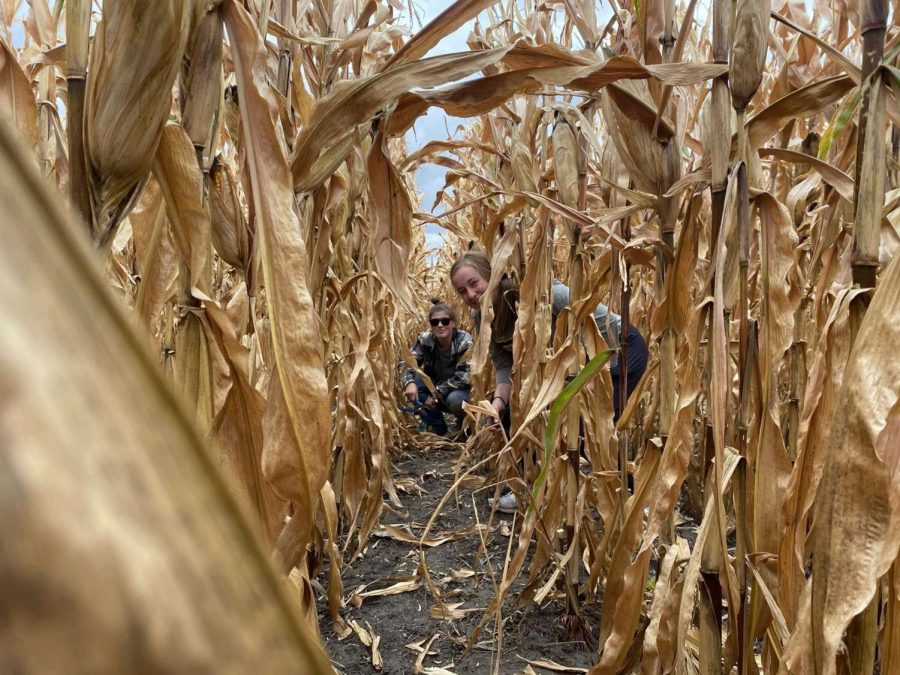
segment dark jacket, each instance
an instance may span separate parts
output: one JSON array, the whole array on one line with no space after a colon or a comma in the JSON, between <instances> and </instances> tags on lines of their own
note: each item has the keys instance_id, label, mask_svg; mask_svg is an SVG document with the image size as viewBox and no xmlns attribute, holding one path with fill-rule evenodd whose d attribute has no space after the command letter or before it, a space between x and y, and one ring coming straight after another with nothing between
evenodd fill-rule
<instances>
[{"instance_id":1,"label":"dark jacket","mask_svg":"<svg viewBox=\"0 0 900 675\"><path fill-rule=\"evenodd\" d=\"M465 353L472 348L474 344L472 336L464 330L454 329L451 346L451 360L455 365L455 371L452 376L441 382L434 382L438 399L444 399L450 391L458 389L468 389L470 385L470 368L468 360L460 362ZM438 350L437 340L431 331L420 333L413 345L411 351L417 362L418 367L429 376L433 378L435 361ZM412 368L408 368L401 378L402 387L415 380L416 374Z\"/></svg>"}]
</instances>

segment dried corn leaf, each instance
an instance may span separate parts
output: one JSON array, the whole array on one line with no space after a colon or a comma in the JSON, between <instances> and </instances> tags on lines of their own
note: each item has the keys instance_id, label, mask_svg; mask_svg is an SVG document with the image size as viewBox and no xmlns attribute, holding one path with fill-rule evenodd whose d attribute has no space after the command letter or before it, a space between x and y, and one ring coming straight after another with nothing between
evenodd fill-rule
<instances>
[{"instance_id":1,"label":"dried corn leaf","mask_svg":"<svg viewBox=\"0 0 900 675\"><path fill-rule=\"evenodd\" d=\"M897 555L900 537L896 483L900 464L900 429L895 421L900 412L900 364L894 356L900 346L900 261L896 257L887 269L862 322L851 353L839 395L838 408L843 415L833 420L826 448L826 463L820 488L820 506L817 512L812 578L812 657L819 672L832 673L842 633L853 616L863 610L872 598L879 578L885 574Z\"/></svg>"},{"instance_id":2,"label":"dried corn leaf","mask_svg":"<svg viewBox=\"0 0 900 675\"><path fill-rule=\"evenodd\" d=\"M236 336L226 333L226 329L207 306L207 311L214 327L213 331L223 352L227 353L230 366L232 383L223 405L212 422L210 432L216 443L223 472L235 480L237 492L259 522L265 541L271 545L275 542L286 512L286 505L262 478L263 435L262 420L265 402L259 392L250 385L247 369L247 350L237 342Z\"/></svg>"},{"instance_id":3,"label":"dried corn leaf","mask_svg":"<svg viewBox=\"0 0 900 675\"><path fill-rule=\"evenodd\" d=\"M419 653L418 654L412 671L417 675L423 672L424 660L428 655L437 655L437 652L431 652L429 651L432 644L437 638L439 634L433 634L429 639L420 641L419 643L407 644L406 647Z\"/></svg>"},{"instance_id":4,"label":"dried corn leaf","mask_svg":"<svg viewBox=\"0 0 900 675\"><path fill-rule=\"evenodd\" d=\"M850 76L843 75L812 82L788 94L767 106L748 120L747 124L749 145L751 150L759 149L767 142L791 120L797 118L806 118L821 111L824 107L838 100L854 86ZM737 147L734 140L732 148Z\"/></svg>"},{"instance_id":5,"label":"dried corn leaf","mask_svg":"<svg viewBox=\"0 0 900 675\"><path fill-rule=\"evenodd\" d=\"M8 217L1 219L0 307L6 347L0 363L6 397L0 419L6 446L2 538L10 544L0 562L5 585L4 605L16 619L3 625L6 662L28 672L119 672L133 667L170 670L227 668L329 672L329 660L297 620L248 524L243 520L192 424L159 376L158 370L107 288L81 233L70 223L15 144L7 128L0 123L0 191ZM49 311L36 312L18 300L22 283L29 288L30 298ZM71 340L71 335L90 335L90 340ZM252 628L244 621L249 612L255 617Z\"/></svg>"},{"instance_id":6,"label":"dried corn leaf","mask_svg":"<svg viewBox=\"0 0 900 675\"><path fill-rule=\"evenodd\" d=\"M463 602L458 603L439 603L431 607L430 612L431 618L443 621L451 621L463 619L470 613L483 611L483 609L475 608L470 608L462 609Z\"/></svg>"},{"instance_id":7,"label":"dried corn leaf","mask_svg":"<svg viewBox=\"0 0 900 675\"><path fill-rule=\"evenodd\" d=\"M576 667L572 666L566 666L547 659L539 659L533 660L518 656L529 664L535 666L554 672L567 673L585 673L589 672L587 668Z\"/></svg>"},{"instance_id":8,"label":"dried corn leaf","mask_svg":"<svg viewBox=\"0 0 900 675\"><path fill-rule=\"evenodd\" d=\"M211 241L211 229L208 205L204 198L203 176L198 165L194 147L184 128L177 124L167 124L162 132L153 165L153 171L166 202L168 215L174 240L190 275L189 280L181 280L196 298L207 294Z\"/></svg>"},{"instance_id":9,"label":"dried corn leaf","mask_svg":"<svg viewBox=\"0 0 900 675\"><path fill-rule=\"evenodd\" d=\"M784 529L781 519L785 493L789 479L791 467L784 442L779 417L777 388L780 369L793 338L794 326L793 318L799 299L791 287L791 274L797 239L790 216L784 206L766 192L755 198L760 218L760 229L762 237L760 278L761 284L760 338L759 357L762 380L760 384L762 404L758 443L748 451L748 471L752 478L748 485L751 525L751 544L753 552L777 553L780 537Z\"/></svg>"},{"instance_id":10,"label":"dried corn leaf","mask_svg":"<svg viewBox=\"0 0 900 675\"><path fill-rule=\"evenodd\" d=\"M151 179L145 187L134 210L129 215L140 279L135 305L135 311L154 338L162 339L158 333L162 310L175 293L174 283L178 272L178 255L171 240L166 213L166 205L155 180Z\"/></svg>"},{"instance_id":11,"label":"dried corn leaf","mask_svg":"<svg viewBox=\"0 0 900 675\"><path fill-rule=\"evenodd\" d=\"M809 155L794 151L778 148L760 148L758 154L762 157L772 157L794 163L807 164L812 168L848 202L853 203L853 197L855 186L854 180L844 172L834 166Z\"/></svg>"},{"instance_id":12,"label":"dried corn leaf","mask_svg":"<svg viewBox=\"0 0 900 675\"><path fill-rule=\"evenodd\" d=\"M441 39L453 32L484 9L494 4L497 0L457 0L433 19L386 62L385 69L390 68L419 59L439 43Z\"/></svg>"},{"instance_id":13,"label":"dried corn leaf","mask_svg":"<svg viewBox=\"0 0 900 675\"><path fill-rule=\"evenodd\" d=\"M304 191L313 189L318 183L309 180L311 168L323 152L327 152L348 135L347 131L366 121L399 96L413 88L435 86L464 77L498 61L509 49L502 48L467 54L451 54L400 65L372 77L338 82L330 95L316 102L310 122L301 131L295 143L291 164L295 190ZM336 169L344 157L338 155L329 163ZM321 175L331 175L325 170Z\"/></svg>"},{"instance_id":14,"label":"dried corn leaf","mask_svg":"<svg viewBox=\"0 0 900 675\"><path fill-rule=\"evenodd\" d=\"M95 239L102 248L111 240L122 217L127 214L150 169L171 105L172 86L179 69L187 38L191 11L188 5L170 0L148 3L137 0L107 0L103 6L103 19L98 26L90 52L89 71L85 104L85 155L87 160L90 194L93 207L93 233Z\"/></svg>"},{"instance_id":15,"label":"dried corn leaf","mask_svg":"<svg viewBox=\"0 0 900 675\"><path fill-rule=\"evenodd\" d=\"M421 582L418 576L413 576L399 580L387 587L370 591L362 590L358 590L353 593L351 597L351 602L358 607L362 604L362 600L368 598L389 596L414 591L420 587Z\"/></svg>"},{"instance_id":16,"label":"dried corn leaf","mask_svg":"<svg viewBox=\"0 0 900 675\"><path fill-rule=\"evenodd\" d=\"M363 645L367 647L371 647L373 643L373 634L363 627L355 620L351 619L348 623L353 632L355 632Z\"/></svg>"},{"instance_id":17,"label":"dried corn leaf","mask_svg":"<svg viewBox=\"0 0 900 675\"><path fill-rule=\"evenodd\" d=\"M660 463L660 453L652 444L648 444L643 461L635 478L636 492L629 504L626 518L616 543L610 565L602 613L600 641L601 645L600 660L590 671L592 675L620 672L627 653L627 647L637 626L642 607L644 583L649 567L650 551L649 547L639 547L644 507L648 502Z\"/></svg>"},{"instance_id":18,"label":"dried corn leaf","mask_svg":"<svg viewBox=\"0 0 900 675\"><path fill-rule=\"evenodd\" d=\"M308 266L306 248L294 208L289 169L275 129L275 104L262 78L265 53L260 36L247 12L233 0L227 0L223 6L238 84L242 123L246 129L245 139L257 218L257 231L277 377L272 378L264 419L263 472L279 495L294 502L301 517L292 517L290 536L281 538L279 545L283 565L289 570L304 553L312 531L313 521L309 516L314 510L328 473L331 418L318 329L318 318L308 290L306 272Z\"/></svg>"},{"instance_id":19,"label":"dried corn leaf","mask_svg":"<svg viewBox=\"0 0 900 675\"><path fill-rule=\"evenodd\" d=\"M473 525L458 531L452 532L438 533L421 538L416 536L409 530L409 526L399 527L391 525L385 525L385 535L396 540L432 548L436 547L448 542L459 540L486 529L486 525ZM376 536L381 535L377 531Z\"/></svg>"},{"instance_id":20,"label":"dried corn leaf","mask_svg":"<svg viewBox=\"0 0 900 675\"><path fill-rule=\"evenodd\" d=\"M23 142L30 147L34 147L37 143L37 113L32 86L20 65L16 54L4 38L0 36L0 117L15 128Z\"/></svg>"},{"instance_id":21,"label":"dried corn leaf","mask_svg":"<svg viewBox=\"0 0 900 675\"><path fill-rule=\"evenodd\" d=\"M343 585L341 575L342 561L337 541L338 531L338 515L334 491L330 482L326 482L321 491L322 509L325 523L326 547L330 565L328 585L328 598L329 612L335 631L339 634L346 634L350 630L346 623L339 613L342 604Z\"/></svg>"},{"instance_id":22,"label":"dried corn leaf","mask_svg":"<svg viewBox=\"0 0 900 675\"><path fill-rule=\"evenodd\" d=\"M374 139L367 160L369 195L373 218L375 222L374 245L376 267L398 300L411 307L411 298L407 286L407 277L412 236L410 225L412 218L412 205L402 176L390 159L385 135L380 129Z\"/></svg>"},{"instance_id":23,"label":"dried corn leaf","mask_svg":"<svg viewBox=\"0 0 900 675\"><path fill-rule=\"evenodd\" d=\"M545 86L565 86L575 90L594 92L618 80L655 78L667 84L690 85L715 77L727 70L727 66L711 64L673 64L646 67L630 57L616 57L605 62L589 65L558 67L538 66L492 75L444 88L434 92L409 92L400 97L388 130L389 135L403 134L430 106L438 106L451 116L470 117L484 114L501 105L515 94L536 92ZM544 64L547 60L540 56L539 61Z\"/></svg>"},{"instance_id":24,"label":"dried corn leaf","mask_svg":"<svg viewBox=\"0 0 900 675\"><path fill-rule=\"evenodd\" d=\"M371 659L373 667L376 671L381 671L383 668L383 660L379 649L381 637L376 634L369 623L366 622L367 627L369 632L372 637L371 650Z\"/></svg>"}]
</instances>

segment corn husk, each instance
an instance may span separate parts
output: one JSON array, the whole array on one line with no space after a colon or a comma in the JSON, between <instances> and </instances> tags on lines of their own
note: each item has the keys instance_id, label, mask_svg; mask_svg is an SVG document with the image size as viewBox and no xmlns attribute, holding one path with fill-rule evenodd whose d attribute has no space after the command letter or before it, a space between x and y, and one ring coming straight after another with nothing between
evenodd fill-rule
<instances>
[{"instance_id":1,"label":"corn husk","mask_svg":"<svg viewBox=\"0 0 900 675\"><path fill-rule=\"evenodd\" d=\"M214 162L210 172L209 193L212 241L217 253L229 264L240 270L245 271L249 269L251 248L250 241L250 234L238 194L238 188L231 171L224 162Z\"/></svg>"},{"instance_id":2,"label":"corn husk","mask_svg":"<svg viewBox=\"0 0 900 675\"><path fill-rule=\"evenodd\" d=\"M734 107L738 110L744 110L757 91L764 73L768 43L768 30L770 2L766 0L739 0L735 14L731 50L729 62L729 86Z\"/></svg>"},{"instance_id":3,"label":"corn husk","mask_svg":"<svg viewBox=\"0 0 900 675\"><path fill-rule=\"evenodd\" d=\"M189 5L171 0L148 3L135 0L106 0L103 7L103 19L97 29L90 55L85 112L85 150L93 215L92 233L98 246L105 246L112 238L120 221L130 209L147 176L171 106L171 93L185 47L190 19Z\"/></svg>"}]
</instances>

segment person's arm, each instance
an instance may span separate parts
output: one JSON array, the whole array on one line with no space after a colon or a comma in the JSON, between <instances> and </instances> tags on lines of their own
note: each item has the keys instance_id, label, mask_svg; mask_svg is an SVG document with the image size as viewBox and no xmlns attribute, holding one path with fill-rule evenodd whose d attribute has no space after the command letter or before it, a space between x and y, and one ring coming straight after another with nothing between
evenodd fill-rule
<instances>
[{"instance_id":1,"label":"person's arm","mask_svg":"<svg viewBox=\"0 0 900 675\"><path fill-rule=\"evenodd\" d=\"M504 408L508 407L511 391L511 373L513 362L512 352L497 345L492 339L489 350L490 356L495 369L495 389L491 404L499 414Z\"/></svg>"},{"instance_id":2,"label":"person's arm","mask_svg":"<svg viewBox=\"0 0 900 675\"><path fill-rule=\"evenodd\" d=\"M552 320L555 328L555 323L558 316L569 304L570 300L570 295L569 288L564 284L558 280L554 279L551 286L551 304Z\"/></svg>"},{"instance_id":3,"label":"person's arm","mask_svg":"<svg viewBox=\"0 0 900 675\"><path fill-rule=\"evenodd\" d=\"M401 384L404 388L404 393L407 399L411 401L415 401L418 394L418 388L415 382L415 370L408 366L401 379ZM421 366L424 358L424 348L419 337L415 341L410 350L418 366Z\"/></svg>"},{"instance_id":4,"label":"person's arm","mask_svg":"<svg viewBox=\"0 0 900 675\"><path fill-rule=\"evenodd\" d=\"M610 348L616 349L618 345L621 327L621 317L610 311L608 307L602 303L598 303L593 315L602 337Z\"/></svg>"},{"instance_id":5,"label":"person's arm","mask_svg":"<svg viewBox=\"0 0 900 675\"><path fill-rule=\"evenodd\" d=\"M492 340L489 346L489 354L495 369L495 385L511 385L511 373L513 362L512 352L500 346Z\"/></svg>"},{"instance_id":6,"label":"person's arm","mask_svg":"<svg viewBox=\"0 0 900 675\"><path fill-rule=\"evenodd\" d=\"M611 348L617 348L621 322L621 318L616 314L610 311L606 305L598 302L593 315L596 323L603 338ZM557 317L562 310L569 305L570 299L569 288L557 280L554 280L552 286L552 313L554 325Z\"/></svg>"},{"instance_id":7,"label":"person's arm","mask_svg":"<svg viewBox=\"0 0 900 675\"><path fill-rule=\"evenodd\" d=\"M492 338L489 345L489 354L495 370L495 390L492 399L492 405L498 414L508 406L511 393L511 373L513 360L511 351L503 349ZM481 312L473 309L472 316L473 322L476 328L476 332L480 333L480 326Z\"/></svg>"},{"instance_id":8,"label":"person's arm","mask_svg":"<svg viewBox=\"0 0 900 675\"><path fill-rule=\"evenodd\" d=\"M492 399L492 405L499 415L504 409L509 407L509 401L511 393L511 383L497 383Z\"/></svg>"}]
</instances>

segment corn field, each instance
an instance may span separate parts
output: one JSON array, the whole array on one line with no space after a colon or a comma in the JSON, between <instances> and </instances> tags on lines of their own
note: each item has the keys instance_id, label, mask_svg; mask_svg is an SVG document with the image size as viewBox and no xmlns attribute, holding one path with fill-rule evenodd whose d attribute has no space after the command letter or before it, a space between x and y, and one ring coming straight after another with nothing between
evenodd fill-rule
<instances>
[{"instance_id":1,"label":"corn field","mask_svg":"<svg viewBox=\"0 0 900 675\"><path fill-rule=\"evenodd\" d=\"M454 607L428 561L439 513L475 484L479 501L513 489L520 505L492 593L466 643L494 635L490 672L500 672L504 607L556 603L565 625L591 652L591 673L900 673L900 128L900 30L897 1L629 0L456 0L424 22L421 8L401 0L3 0L0 4L0 335L0 670L7 672L332 672L316 612L343 638L366 631L351 620L342 575L365 556L375 534L409 496L393 467L405 447L436 453L444 441L416 431L404 416L397 364L405 361L433 296L447 300L475 339L468 439L452 444L456 478L416 535L417 578L438 615ZM491 410L490 315L477 327L447 278L454 259L474 247L491 257L493 285L506 273L520 285L509 435L484 427ZM607 346L590 316L601 301L646 336L651 360L641 381L615 425ZM465 121L459 133L411 147L411 129L430 108ZM570 285L572 302L553 328L547 292L554 277ZM430 164L445 175L432 204L417 187L416 174ZM466 25L468 51L445 53L435 48ZM598 625L588 626L584 607L600 605ZM441 248L425 245L436 225L444 234ZM679 526L687 518L698 524L690 540ZM481 533L498 525L493 510Z\"/></svg>"}]
</instances>

